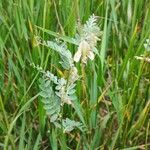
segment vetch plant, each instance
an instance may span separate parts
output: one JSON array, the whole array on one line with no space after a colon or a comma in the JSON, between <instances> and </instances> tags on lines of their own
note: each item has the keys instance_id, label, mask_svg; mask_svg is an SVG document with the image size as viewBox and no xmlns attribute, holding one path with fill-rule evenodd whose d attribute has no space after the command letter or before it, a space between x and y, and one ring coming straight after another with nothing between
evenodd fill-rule
<instances>
[{"instance_id":1,"label":"vetch plant","mask_svg":"<svg viewBox=\"0 0 150 150\"><path fill-rule=\"evenodd\" d=\"M76 99L75 93L75 89L74 88L76 84L74 82L77 80L72 80L72 82L69 78L68 83L66 79L62 78L59 79L59 78L50 72L48 71L45 72L42 68L33 64L31 65L43 74L42 78L39 79L40 84L39 86L41 91L40 94L42 103L44 104L44 108L46 112L46 113L49 117L51 123L53 123L56 127L61 128L63 128L64 133L65 132L69 132L73 130L73 129L77 127L78 128L81 130L83 130L83 126L80 122L68 119L69 118L63 119L62 117L61 110L63 107L64 103L69 104L67 105L72 105L72 101ZM53 88L53 84L55 84L55 88Z\"/></svg>"},{"instance_id":2,"label":"vetch plant","mask_svg":"<svg viewBox=\"0 0 150 150\"><path fill-rule=\"evenodd\" d=\"M39 86L41 91L40 94L42 103L44 104L44 108L46 112L50 119L50 122L54 124L57 128L62 128L64 132L69 132L76 128L80 129L82 132L84 128L85 128L82 123L79 122L74 120L70 120L69 118L64 119L63 116L62 112L64 105L65 104L70 105L69 106L74 108L74 101L77 100L76 93L76 82L79 80L80 76L76 67L75 66L75 62L79 62L81 59L81 63L85 65L87 64L88 58L92 60L94 59L95 55L95 53L99 53L98 52L96 48L97 41L101 40L99 38L101 34L100 30L97 24L97 17L93 15L92 15L83 27L82 26L79 32L78 32L73 40L78 44L78 49L74 56L72 56L72 54L68 48L66 43L56 40L55 42L53 41L44 41L42 44L53 50L59 54L60 58L60 63L64 71L68 71L67 76L60 77L55 75L49 71L45 71L39 66L33 64L31 65L43 74L42 78L39 79L40 84Z\"/></svg>"},{"instance_id":3,"label":"vetch plant","mask_svg":"<svg viewBox=\"0 0 150 150\"><path fill-rule=\"evenodd\" d=\"M102 35L102 31L101 33L100 29L97 24L97 19L98 17L94 15L92 15L89 19L84 26L81 26L81 29L78 30L78 33L77 33L75 38L77 43L78 43L78 49L74 56L74 60L75 62L79 62L81 59L82 76L82 84L83 96L87 98L86 81L85 65L87 64L88 59L94 60L95 54L97 54L99 55L98 51L96 47L98 41L100 41L100 38L98 38Z\"/></svg>"}]
</instances>

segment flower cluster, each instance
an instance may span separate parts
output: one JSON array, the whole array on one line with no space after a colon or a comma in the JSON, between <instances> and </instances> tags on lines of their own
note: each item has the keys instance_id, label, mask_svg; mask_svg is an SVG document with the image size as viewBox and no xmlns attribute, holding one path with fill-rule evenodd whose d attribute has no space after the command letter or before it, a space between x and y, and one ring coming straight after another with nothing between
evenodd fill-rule
<instances>
[{"instance_id":1,"label":"flower cluster","mask_svg":"<svg viewBox=\"0 0 150 150\"><path fill-rule=\"evenodd\" d=\"M97 42L98 41L100 41L99 36L100 38L101 32L97 24L97 17L94 15L92 15L86 23L81 31L78 36L75 37L80 37L78 49L74 56L74 60L75 62L79 62L81 58L81 60L85 65L87 62L88 58L92 60L93 60L95 56L94 53L94 48L96 48Z\"/></svg>"}]
</instances>

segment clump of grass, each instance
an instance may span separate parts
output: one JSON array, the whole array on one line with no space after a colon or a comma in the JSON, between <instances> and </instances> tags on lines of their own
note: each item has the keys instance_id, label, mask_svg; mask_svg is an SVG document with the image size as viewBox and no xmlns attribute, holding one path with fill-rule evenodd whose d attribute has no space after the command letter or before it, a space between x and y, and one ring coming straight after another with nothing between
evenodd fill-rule
<instances>
[{"instance_id":1,"label":"clump of grass","mask_svg":"<svg viewBox=\"0 0 150 150\"><path fill-rule=\"evenodd\" d=\"M48 0L38 1L0 0L0 102L0 148L5 150L12 149L25 150L50 149L132 149L145 149L149 150L150 144L150 124L149 120L150 104L149 99L150 95L149 42L150 28L150 2L147 0L134 1L128 0L123 1L113 0L100 1L80 0ZM89 17L93 13L100 17L100 23L95 29L97 38L92 34L90 29L85 25L81 25L82 21L86 21ZM77 85L74 87L76 99L70 99L67 89L70 81ZM33 62L42 66L38 68L39 72L28 65ZM46 76L47 72L48 71L50 76L55 78L56 84ZM97 16L89 26L97 25ZM40 44L37 37L40 37L47 42ZM59 39L57 42L51 41L54 37ZM58 86L57 82L63 82L62 86ZM65 49L65 53L61 53L61 49ZM77 30L77 23L81 27ZM99 32L99 26L103 32ZM101 42L98 42L101 34ZM76 77L70 74L78 74ZM50 106L58 106L57 109ZM89 42L91 36L93 41ZM85 46L86 51L82 50ZM40 76L41 80L37 80Z\"/></svg>"}]
</instances>

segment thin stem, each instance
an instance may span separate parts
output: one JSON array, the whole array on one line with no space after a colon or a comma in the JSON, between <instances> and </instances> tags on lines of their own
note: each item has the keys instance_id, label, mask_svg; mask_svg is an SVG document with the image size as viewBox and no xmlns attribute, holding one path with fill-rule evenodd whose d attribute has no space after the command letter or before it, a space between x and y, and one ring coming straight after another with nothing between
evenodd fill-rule
<instances>
[{"instance_id":1,"label":"thin stem","mask_svg":"<svg viewBox=\"0 0 150 150\"><path fill-rule=\"evenodd\" d=\"M53 0L54 8L56 16L58 23L58 24L63 35L65 35L65 33L60 21L58 13L57 8L55 1L56 0Z\"/></svg>"},{"instance_id":2,"label":"thin stem","mask_svg":"<svg viewBox=\"0 0 150 150\"><path fill-rule=\"evenodd\" d=\"M85 65L82 61L81 65L82 77L82 86L83 94L83 98L87 99L88 97L86 85L86 76L85 69Z\"/></svg>"}]
</instances>

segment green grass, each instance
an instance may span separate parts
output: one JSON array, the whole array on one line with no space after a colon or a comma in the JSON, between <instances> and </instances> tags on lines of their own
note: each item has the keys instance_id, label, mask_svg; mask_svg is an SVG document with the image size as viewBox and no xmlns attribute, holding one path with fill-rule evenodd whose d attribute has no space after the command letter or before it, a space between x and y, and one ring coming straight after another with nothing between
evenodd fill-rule
<instances>
[{"instance_id":1,"label":"green grass","mask_svg":"<svg viewBox=\"0 0 150 150\"><path fill-rule=\"evenodd\" d=\"M150 68L150 64L144 61L136 60L134 56L145 54L145 50L143 45L145 41L150 35L150 0L37 0L0 0L0 149L20 150L41 149L80 149L88 150L99 149L108 149L112 150L117 149L129 150L144 149L150 149ZM38 80L41 76L35 69L30 66L30 62L41 66L45 69L54 72L59 71L53 66L57 66L59 57L55 55L54 51L44 46L36 46L36 36L40 36L44 40L52 40L57 37L69 43L69 47L72 53L75 53L77 47L72 45L73 41L68 37L73 37L76 32L76 28L77 22L84 23L93 13L100 17L99 22L100 29L104 32L101 41L97 45L99 56L97 55L94 61L89 61L85 71L86 76L87 98L83 97L82 90L82 82L78 81L77 92L78 99L75 104L75 110L67 106L63 111L63 115L68 116L85 124L88 130L84 132L76 130L70 133L66 133L50 124L44 110L43 105L39 100L39 84ZM77 65L80 73L82 73L80 65ZM150 56L150 52L146 55Z\"/></svg>"}]
</instances>

